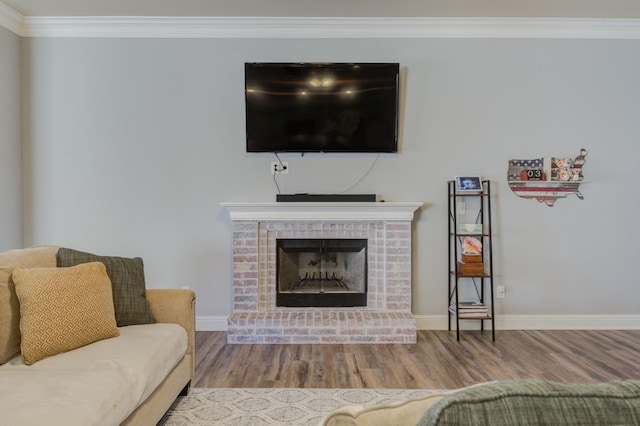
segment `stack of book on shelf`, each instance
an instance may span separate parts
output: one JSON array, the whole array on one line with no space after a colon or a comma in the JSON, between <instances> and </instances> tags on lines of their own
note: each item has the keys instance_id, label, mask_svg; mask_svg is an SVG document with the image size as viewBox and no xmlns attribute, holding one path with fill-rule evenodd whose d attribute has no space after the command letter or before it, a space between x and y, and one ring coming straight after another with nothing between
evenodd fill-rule
<instances>
[{"instance_id":1,"label":"stack of book on shelf","mask_svg":"<svg viewBox=\"0 0 640 426\"><path fill-rule=\"evenodd\" d=\"M457 310L459 317L489 317L489 312L488 307L484 304L480 302L459 302ZM450 305L449 310L452 314L456 314L456 305Z\"/></svg>"}]
</instances>

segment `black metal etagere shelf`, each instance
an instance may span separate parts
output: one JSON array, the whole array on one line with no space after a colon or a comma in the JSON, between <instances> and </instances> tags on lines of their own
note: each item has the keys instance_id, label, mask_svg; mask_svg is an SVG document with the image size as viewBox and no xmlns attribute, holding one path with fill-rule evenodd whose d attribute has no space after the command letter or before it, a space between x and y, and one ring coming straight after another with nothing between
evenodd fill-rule
<instances>
[{"instance_id":1,"label":"black metal etagere shelf","mask_svg":"<svg viewBox=\"0 0 640 426\"><path fill-rule=\"evenodd\" d=\"M486 321L490 322L492 341L495 341L495 331L493 261L492 226L491 217L491 185L489 180L482 180L481 189L476 192L459 192L455 181L448 181L448 273L449 277L448 296L448 329L452 331L452 323L455 319L456 339L460 340L460 321L480 321L480 328L484 332ZM459 201L469 201L478 200L472 205L477 211L473 233L467 227L467 223L460 223ZM468 237L478 239L482 244L481 257L470 264L463 261L470 258L462 253L463 240ZM461 300L460 290L465 290L464 294L468 300ZM474 288L476 293L472 296L467 295L473 293Z\"/></svg>"}]
</instances>

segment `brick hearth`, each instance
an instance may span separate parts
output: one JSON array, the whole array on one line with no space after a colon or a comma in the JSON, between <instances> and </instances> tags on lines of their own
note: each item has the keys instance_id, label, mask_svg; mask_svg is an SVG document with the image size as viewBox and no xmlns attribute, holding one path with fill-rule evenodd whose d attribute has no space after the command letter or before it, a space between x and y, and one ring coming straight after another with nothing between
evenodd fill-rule
<instances>
[{"instance_id":1,"label":"brick hearth","mask_svg":"<svg viewBox=\"0 0 640 426\"><path fill-rule=\"evenodd\" d=\"M416 343L416 326L411 310L411 225L414 212L422 203L282 203L244 204L224 203L233 220L233 314L228 318L228 343ZM366 307L338 308L285 308L276 306L276 240L284 238L355 238L368 240L368 290Z\"/></svg>"}]
</instances>

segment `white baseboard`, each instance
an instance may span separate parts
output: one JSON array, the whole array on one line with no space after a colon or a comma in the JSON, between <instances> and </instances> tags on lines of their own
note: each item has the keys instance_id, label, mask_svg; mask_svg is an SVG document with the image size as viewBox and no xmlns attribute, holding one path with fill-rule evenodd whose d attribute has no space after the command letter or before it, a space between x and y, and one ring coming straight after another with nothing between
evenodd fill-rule
<instances>
[{"instance_id":1,"label":"white baseboard","mask_svg":"<svg viewBox=\"0 0 640 426\"><path fill-rule=\"evenodd\" d=\"M196 316L196 331L227 331L227 322L228 316Z\"/></svg>"},{"instance_id":2,"label":"white baseboard","mask_svg":"<svg viewBox=\"0 0 640 426\"><path fill-rule=\"evenodd\" d=\"M625 329L640 329L640 315L501 315L496 317L496 330L569 330L600 329L604 330ZM418 330L448 330L448 315L415 315ZM475 329L479 327L479 321L465 321L461 328Z\"/></svg>"},{"instance_id":3,"label":"white baseboard","mask_svg":"<svg viewBox=\"0 0 640 426\"><path fill-rule=\"evenodd\" d=\"M496 330L583 330L587 329L598 330L617 330L628 329L635 330L640 329L640 315L501 315L496 318ZM448 330L447 315L415 315L416 323L418 330ZM197 316L196 321L196 331L227 331L227 316ZM479 322L471 321L466 321L463 328L468 329L479 328Z\"/></svg>"}]
</instances>

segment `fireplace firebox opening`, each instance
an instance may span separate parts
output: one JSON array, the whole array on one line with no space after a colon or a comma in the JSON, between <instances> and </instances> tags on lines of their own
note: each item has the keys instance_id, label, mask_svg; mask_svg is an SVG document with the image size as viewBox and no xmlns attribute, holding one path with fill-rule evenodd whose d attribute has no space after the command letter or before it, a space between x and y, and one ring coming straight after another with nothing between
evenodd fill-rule
<instances>
[{"instance_id":1,"label":"fireplace firebox opening","mask_svg":"<svg viewBox=\"0 0 640 426\"><path fill-rule=\"evenodd\" d=\"M283 307L344 307L367 306L367 239L279 239L275 241L277 246L276 295L276 306Z\"/></svg>"}]
</instances>

